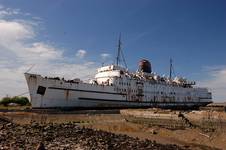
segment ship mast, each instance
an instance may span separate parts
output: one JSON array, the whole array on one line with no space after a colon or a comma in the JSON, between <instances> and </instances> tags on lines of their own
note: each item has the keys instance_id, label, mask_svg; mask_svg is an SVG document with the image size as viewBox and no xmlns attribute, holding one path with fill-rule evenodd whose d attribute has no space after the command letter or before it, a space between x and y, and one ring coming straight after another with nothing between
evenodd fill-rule
<instances>
[{"instance_id":1,"label":"ship mast","mask_svg":"<svg viewBox=\"0 0 226 150\"><path fill-rule=\"evenodd\" d=\"M121 43L122 45L121 40L121 32L119 36L118 47L116 61L116 65L119 66L121 61L121 57L122 59L122 60L126 68L127 68L127 66L123 52L121 48Z\"/></svg>"},{"instance_id":2,"label":"ship mast","mask_svg":"<svg viewBox=\"0 0 226 150\"><path fill-rule=\"evenodd\" d=\"M171 58L170 59L170 73L169 77L171 81L172 79L172 69L173 67L172 62L173 62Z\"/></svg>"},{"instance_id":3,"label":"ship mast","mask_svg":"<svg viewBox=\"0 0 226 150\"><path fill-rule=\"evenodd\" d=\"M116 65L118 66L120 62L120 58L121 48L121 34L120 32L118 44L118 48L116 60Z\"/></svg>"}]
</instances>

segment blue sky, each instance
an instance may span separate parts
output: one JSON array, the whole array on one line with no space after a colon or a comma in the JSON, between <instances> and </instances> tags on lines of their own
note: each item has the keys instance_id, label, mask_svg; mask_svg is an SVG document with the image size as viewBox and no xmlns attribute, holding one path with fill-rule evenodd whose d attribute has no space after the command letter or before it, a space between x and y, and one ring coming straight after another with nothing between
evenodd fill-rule
<instances>
[{"instance_id":1,"label":"blue sky","mask_svg":"<svg viewBox=\"0 0 226 150\"><path fill-rule=\"evenodd\" d=\"M119 33L122 33L123 50L126 57L127 63L131 70L136 70L139 59L146 58L152 62L154 72L161 74L168 74L169 61L170 57L173 58L175 71L176 75L184 76L190 79L199 81L200 85L208 87L213 90L215 100L226 100L225 92L226 88L226 69L226 0L144 0L140 1L136 0L95 0L91 1L83 0L41 0L37 1L15 0L0 1L0 18L7 27L11 23L18 23L24 30L20 39L15 39L15 48L19 41L20 48L29 49L29 52L40 51L48 51L50 55L54 54L55 58L47 57L43 60L44 64L37 61L28 60L19 56L19 51L13 51L11 47L6 46L3 40L0 52L3 53L2 60L10 57L15 54L15 61L2 65L3 69L11 67L15 70L17 67L19 73L25 68L32 64L39 65L35 71L46 74L48 70L57 68L53 66L67 66L70 68L83 67L84 72L79 74L72 70L66 74L60 74L58 70L52 73L71 77L71 74L83 76L87 74L86 69L93 72L102 62L111 63L115 59L117 42ZM29 55L36 57L36 52ZM9 70L5 75L13 72ZM21 50L20 54L27 53ZM16 61L17 66L13 65ZM44 65L46 70L42 69ZM0 95L7 94L3 92ZM21 83L25 82L21 80Z\"/></svg>"}]
</instances>

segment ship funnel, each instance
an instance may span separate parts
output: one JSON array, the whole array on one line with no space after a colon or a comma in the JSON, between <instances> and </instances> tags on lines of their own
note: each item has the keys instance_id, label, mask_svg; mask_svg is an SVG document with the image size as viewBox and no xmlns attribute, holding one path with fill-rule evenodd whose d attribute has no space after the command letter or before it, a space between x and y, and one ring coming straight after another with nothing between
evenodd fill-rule
<instances>
[{"instance_id":1,"label":"ship funnel","mask_svg":"<svg viewBox=\"0 0 226 150\"><path fill-rule=\"evenodd\" d=\"M146 72L147 73L151 73L152 71L151 64L148 60L144 59L142 59L141 61L140 59L139 66L139 71Z\"/></svg>"}]
</instances>

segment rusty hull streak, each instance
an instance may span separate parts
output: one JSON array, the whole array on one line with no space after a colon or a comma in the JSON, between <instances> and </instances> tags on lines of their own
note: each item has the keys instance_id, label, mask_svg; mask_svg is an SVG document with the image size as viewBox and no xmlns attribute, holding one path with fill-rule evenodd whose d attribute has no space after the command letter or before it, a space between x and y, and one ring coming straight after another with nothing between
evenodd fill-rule
<instances>
[{"instance_id":1,"label":"rusty hull streak","mask_svg":"<svg viewBox=\"0 0 226 150\"><path fill-rule=\"evenodd\" d=\"M69 90L65 90L65 99L68 100L69 94Z\"/></svg>"},{"instance_id":2,"label":"rusty hull streak","mask_svg":"<svg viewBox=\"0 0 226 150\"><path fill-rule=\"evenodd\" d=\"M37 77L33 75L30 75L28 81L29 84L33 79L36 86L37 84Z\"/></svg>"}]
</instances>

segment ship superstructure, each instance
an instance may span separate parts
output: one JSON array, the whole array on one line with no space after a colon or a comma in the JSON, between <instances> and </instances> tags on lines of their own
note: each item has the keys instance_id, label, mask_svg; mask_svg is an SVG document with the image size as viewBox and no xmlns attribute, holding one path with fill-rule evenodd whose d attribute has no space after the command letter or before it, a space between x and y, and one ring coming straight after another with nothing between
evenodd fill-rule
<instances>
[{"instance_id":1,"label":"ship superstructure","mask_svg":"<svg viewBox=\"0 0 226 150\"><path fill-rule=\"evenodd\" d=\"M151 63L147 60L144 59L139 62L139 69L135 72L130 72L126 67L122 67L119 63L121 50L119 46L116 64L108 65L98 68L94 79L87 83L79 79L71 80L66 80L58 78L42 77L41 75L26 73L25 74L30 94L32 106L34 108L63 108L67 107L94 108L141 107L155 107L170 108L195 107L207 105L212 102L212 97L207 88L194 87L195 82L191 82L183 78L177 78L179 77L172 78L171 69L170 70L170 78L160 76L152 72ZM120 40L119 45L120 47Z\"/></svg>"}]
</instances>

